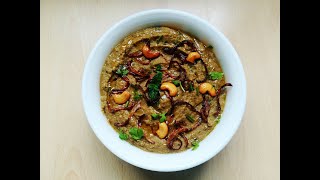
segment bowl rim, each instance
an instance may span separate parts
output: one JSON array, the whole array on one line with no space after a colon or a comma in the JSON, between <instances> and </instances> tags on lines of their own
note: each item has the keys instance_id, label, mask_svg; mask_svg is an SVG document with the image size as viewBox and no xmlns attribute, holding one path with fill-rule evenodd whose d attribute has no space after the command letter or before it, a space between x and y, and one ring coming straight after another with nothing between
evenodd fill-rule
<instances>
[{"instance_id":1,"label":"bowl rim","mask_svg":"<svg viewBox=\"0 0 320 180\"><path fill-rule=\"evenodd\" d=\"M228 39L215 27L208 22L197 16L183 11L172 9L152 9L150 10L146 10L135 13L124 18L118 22L113 25L106 31L103 34L96 43L87 59L83 73L82 80L82 98L83 106L86 116L88 122L91 128L100 141L104 144L104 146L116 156L132 165L148 170L162 172L168 172L179 171L189 169L197 166L206 162L212 158L220 152L230 141L238 129L242 121L246 105L246 80L244 70L238 54ZM146 16L158 13L171 13L195 19L195 20L205 24L213 30L216 35L220 38L230 47L233 54L235 58L236 63L240 70L240 74L244 90L242 100L242 106L239 111L240 115L239 119L235 125L231 129L229 134L214 152L206 156L200 160L196 160L185 165L181 166L166 168L160 167L162 168L148 166L148 165L135 161L131 160L130 157L122 156L114 149L108 146L110 145L104 141L102 136L97 131L97 127L93 123L90 117L89 113L89 109L86 102L87 102L85 97L87 92L85 87L87 80L87 75L90 70L88 65L93 59L97 50L103 42L108 35L120 26L131 20L142 16ZM134 146L130 144L130 146ZM147 151L143 151L147 153Z\"/></svg>"}]
</instances>

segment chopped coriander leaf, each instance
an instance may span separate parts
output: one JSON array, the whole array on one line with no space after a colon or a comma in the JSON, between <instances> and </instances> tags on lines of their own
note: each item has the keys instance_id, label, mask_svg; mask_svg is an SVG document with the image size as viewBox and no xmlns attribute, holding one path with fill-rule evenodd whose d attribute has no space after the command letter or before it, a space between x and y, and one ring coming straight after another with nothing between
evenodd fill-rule
<instances>
[{"instance_id":1,"label":"chopped coriander leaf","mask_svg":"<svg viewBox=\"0 0 320 180\"><path fill-rule=\"evenodd\" d=\"M173 80L172 82L175 86L179 86L181 82L178 80Z\"/></svg>"},{"instance_id":2,"label":"chopped coriander leaf","mask_svg":"<svg viewBox=\"0 0 320 180\"><path fill-rule=\"evenodd\" d=\"M134 127L130 129L129 132L129 133L133 139L138 140L142 138L144 134L143 135L143 130L139 128Z\"/></svg>"},{"instance_id":3,"label":"chopped coriander leaf","mask_svg":"<svg viewBox=\"0 0 320 180\"><path fill-rule=\"evenodd\" d=\"M160 114L160 118L159 122L161 123L165 121L166 119L165 112L164 114Z\"/></svg>"},{"instance_id":4,"label":"chopped coriander leaf","mask_svg":"<svg viewBox=\"0 0 320 180\"><path fill-rule=\"evenodd\" d=\"M218 80L222 79L222 78L224 74L225 73L219 72L210 72L209 74L209 78L212 80Z\"/></svg>"},{"instance_id":5,"label":"chopped coriander leaf","mask_svg":"<svg viewBox=\"0 0 320 180\"><path fill-rule=\"evenodd\" d=\"M151 117L154 119L159 119L160 122L164 122L166 120L166 116L164 115L167 113L162 113L164 114L151 114Z\"/></svg>"},{"instance_id":6,"label":"chopped coriander leaf","mask_svg":"<svg viewBox=\"0 0 320 180\"><path fill-rule=\"evenodd\" d=\"M191 143L192 145L192 150L196 150L199 146L199 142L200 141L196 140Z\"/></svg>"},{"instance_id":7,"label":"chopped coriander leaf","mask_svg":"<svg viewBox=\"0 0 320 180\"><path fill-rule=\"evenodd\" d=\"M191 115L187 114L186 116L187 120L188 120L193 123L194 121L193 117Z\"/></svg>"},{"instance_id":8,"label":"chopped coriander leaf","mask_svg":"<svg viewBox=\"0 0 320 180\"><path fill-rule=\"evenodd\" d=\"M159 115L157 114L151 114L151 115L153 119L158 119L159 117Z\"/></svg>"},{"instance_id":9,"label":"chopped coriander leaf","mask_svg":"<svg viewBox=\"0 0 320 180\"><path fill-rule=\"evenodd\" d=\"M129 103L129 102L128 100L125 104L125 107L128 107Z\"/></svg>"},{"instance_id":10,"label":"chopped coriander leaf","mask_svg":"<svg viewBox=\"0 0 320 180\"><path fill-rule=\"evenodd\" d=\"M155 76L154 76L150 82L152 84L160 85L160 84L162 80L162 72L158 71Z\"/></svg>"},{"instance_id":11,"label":"chopped coriander leaf","mask_svg":"<svg viewBox=\"0 0 320 180\"><path fill-rule=\"evenodd\" d=\"M212 45L208 45L207 48L212 49L213 49L213 46Z\"/></svg>"},{"instance_id":12,"label":"chopped coriander leaf","mask_svg":"<svg viewBox=\"0 0 320 180\"><path fill-rule=\"evenodd\" d=\"M117 74L123 77L123 76L127 75L129 71L127 70L125 66L122 65L121 64L116 72L116 74Z\"/></svg>"},{"instance_id":13,"label":"chopped coriander leaf","mask_svg":"<svg viewBox=\"0 0 320 180\"><path fill-rule=\"evenodd\" d=\"M151 101L151 104L157 104L160 98L160 94L159 90L162 79L162 73L161 71L157 71L156 75L153 77L148 85L148 95Z\"/></svg>"},{"instance_id":14,"label":"chopped coriander leaf","mask_svg":"<svg viewBox=\"0 0 320 180\"><path fill-rule=\"evenodd\" d=\"M194 89L194 87L192 83L189 83L189 91L193 91Z\"/></svg>"},{"instance_id":15,"label":"chopped coriander leaf","mask_svg":"<svg viewBox=\"0 0 320 180\"><path fill-rule=\"evenodd\" d=\"M196 90L196 94L198 97L199 93L199 87L197 87Z\"/></svg>"},{"instance_id":16,"label":"chopped coriander leaf","mask_svg":"<svg viewBox=\"0 0 320 180\"><path fill-rule=\"evenodd\" d=\"M119 138L122 140L127 140L128 139L128 135L122 131L120 131L119 134Z\"/></svg>"},{"instance_id":17,"label":"chopped coriander leaf","mask_svg":"<svg viewBox=\"0 0 320 180\"><path fill-rule=\"evenodd\" d=\"M132 98L136 101L137 101L141 99L143 95L138 93L136 89L134 92L134 97Z\"/></svg>"},{"instance_id":18,"label":"chopped coriander leaf","mask_svg":"<svg viewBox=\"0 0 320 180\"><path fill-rule=\"evenodd\" d=\"M148 87L148 95L151 100L151 101L155 101L156 102L160 99L159 86L155 84L149 84Z\"/></svg>"},{"instance_id":19,"label":"chopped coriander leaf","mask_svg":"<svg viewBox=\"0 0 320 180\"><path fill-rule=\"evenodd\" d=\"M134 100L137 101L141 99L142 98L142 94L137 94L135 95L134 96Z\"/></svg>"},{"instance_id":20,"label":"chopped coriander leaf","mask_svg":"<svg viewBox=\"0 0 320 180\"><path fill-rule=\"evenodd\" d=\"M162 68L160 64L157 64L156 67L156 71L160 71Z\"/></svg>"},{"instance_id":21,"label":"chopped coriander leaf","mask_svg":"<svg viewBox=\"0 0 320 180\"><path fill-rule=\"evenodd\" d=\"M185 91L183 87L180 80L173 80L172 83L176 86L180 86L183 91L184 93Z\"/></svg>"}]
</instances>

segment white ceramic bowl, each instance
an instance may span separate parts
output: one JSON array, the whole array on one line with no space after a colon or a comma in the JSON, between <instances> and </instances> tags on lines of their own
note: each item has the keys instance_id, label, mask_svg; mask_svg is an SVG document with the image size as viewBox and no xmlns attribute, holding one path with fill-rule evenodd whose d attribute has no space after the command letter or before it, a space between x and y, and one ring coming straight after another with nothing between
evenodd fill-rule
<instances>
[{"instance_id":1,"label":"white ceramic bowl","mask_svg":"<svg viewBox=\"0 0 320 180\"><path fill-rule=\"evenodd\" d=\"M90 125L96 135L100 140L110 151L123 160L133 165L144 169L163 172L178 171L194 167L207 161L221 151L232 138L239 126L245 109L246 99L246 83L243 68L239 58L234 48L224 35L209 23L191 14L176 10L162 9L155 9L141 12L130 16L124 19L113 26L99 39L88 58L84 71L82 85L82 94L84 109ZM100 101L99 82L101 70L107 56L116 44L120 42L123 38L131 33L143 28L160 25L169 26L188 32L202 41L213 46L216 54L225 74L226 81L232 83L233 87L228 88L225 108L220 122L216 127L200 144L199 148L194 151L189 150L180 153L166 154L159 154L144 151L126 142L119 139L118 135L108 122L100 108Z\"/></svg>"}]
</instances>

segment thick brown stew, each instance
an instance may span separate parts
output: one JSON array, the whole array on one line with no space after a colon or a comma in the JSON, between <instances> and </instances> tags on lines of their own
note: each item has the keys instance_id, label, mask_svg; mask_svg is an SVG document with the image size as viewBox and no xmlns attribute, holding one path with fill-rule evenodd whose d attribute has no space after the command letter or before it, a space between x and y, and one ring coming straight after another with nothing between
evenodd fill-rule
<instances>
[{"instance_id":1,"label":"thick brown stew","mask_svg":"<svg viewBox=\"0 0 320 180\"><path fill-rule=\"evenodd\" d=\"M233 85L225 82L222 70L214 53L212 45L207 46L193 37L181 31L166 27L153 27L140 30L128 36L114 48L107 58L102 70L100 83L102 108L110 123L119 134L120 139L125 140L144 150L159 153L166 153L179 152L191 148L195 149L199 146L199 142L205 138L214 128L218 124L224 107L226 95L225 87Z\"/></svg>"}]
</instances>

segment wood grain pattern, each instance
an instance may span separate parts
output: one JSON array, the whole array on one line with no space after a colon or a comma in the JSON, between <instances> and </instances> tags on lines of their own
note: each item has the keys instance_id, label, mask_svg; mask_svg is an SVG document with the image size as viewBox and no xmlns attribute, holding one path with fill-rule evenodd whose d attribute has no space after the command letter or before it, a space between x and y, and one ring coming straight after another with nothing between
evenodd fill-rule
<instances>
[{"instance_id":1,"label":"wood grain pattern","mask_svg":"<svg viewBox=\"0 0 320 180\"><path fill-rule=\"evenodd\" d=\"M88 0L74 0L62 1L42 0L41 5L40 56L41 60L40 75L41 137L40 144L41 152L40 156L41 180L91 180L124 179L136 180L151 179L207 179L240 180L271 180L280 179L280 87L280 6L278 0L216 0L178 1L150 0L140 1L126 0L110 1ZM246 75L248 92L246 111L242 124L234 137L224 150L211 160L204 164L189 170L172 173L160 173L143 170L130 165L115 156L103 146L95 136L86 120L81 101L81 81L84 65L88 56L96 41L108 28L121 19L133 13L152 8L171 8L187 11L206 19L224 33L234 45L242 61Z\"/></svg>"}]
</instances>

